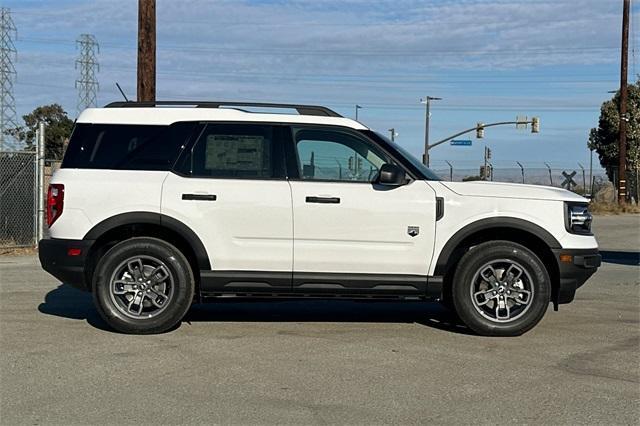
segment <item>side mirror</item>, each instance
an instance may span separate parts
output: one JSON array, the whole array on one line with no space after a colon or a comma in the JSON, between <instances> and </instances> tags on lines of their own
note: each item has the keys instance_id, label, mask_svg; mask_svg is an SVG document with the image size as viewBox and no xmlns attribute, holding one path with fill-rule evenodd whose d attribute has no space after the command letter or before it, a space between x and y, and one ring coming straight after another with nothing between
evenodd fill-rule
<instances>
[{"instance_id":1,"label":"side mirror","mask_svg":"<svg viewBox=\"0 0 640 426\"><path fill-rule=\"evenodd\" d=\"M404 170L400 167L396 165L392 164L384 163L381 167L379 172L378 183L382 185L391 186L399 186L405 184L406 180L406 174Z\"/></svg>"}]
</instances>

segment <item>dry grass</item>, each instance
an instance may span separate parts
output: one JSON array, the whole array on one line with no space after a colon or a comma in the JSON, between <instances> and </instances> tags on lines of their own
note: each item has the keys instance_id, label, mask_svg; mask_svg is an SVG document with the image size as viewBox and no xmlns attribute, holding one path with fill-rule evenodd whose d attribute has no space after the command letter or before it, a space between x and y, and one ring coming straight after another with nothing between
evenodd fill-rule
<instances>
[{"instance_id":1,"label":"dry grass","mask_svg":"<svg viewBox=\"0 0 640 426\"><path fill-rule=\"evenodd\" d=\"M4 248L0 247L0 257L5 255L10 256L22 256L33 255L37 254L37 247L8 248Z\"/></svg>"},{"instance_id":2,"label":"dry grass","mask_svg":"<svg viewBox=\"0 0 640 426\"><path fill-rule=\"evenodd\" d=\"M632 214L636 214L640 213L640 206L636 204L628 204L620 205L616 203L600 202L592 201L589 206L589 211L595 214L607 215Z\"/></svg>"}]
</instances>

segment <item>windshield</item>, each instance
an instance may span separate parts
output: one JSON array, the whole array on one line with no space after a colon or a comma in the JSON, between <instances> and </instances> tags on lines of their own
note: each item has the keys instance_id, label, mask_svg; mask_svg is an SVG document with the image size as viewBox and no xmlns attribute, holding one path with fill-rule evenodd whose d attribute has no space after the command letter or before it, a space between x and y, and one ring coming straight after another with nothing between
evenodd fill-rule
<instances>
[{"instance_id":1,"label":"windshield","mask_svg":"<svg viewBox=\"0 0 640 426\"><path fill-rule=\"evenodd\" d=\"M425 179L430 180L442 180L439 176L427 167L406 149L400 145L392 141L384 135L377 132L372 132L378 137L382 139L407 161L416 169L422 174Z\"/></svg>"}]
</instances>

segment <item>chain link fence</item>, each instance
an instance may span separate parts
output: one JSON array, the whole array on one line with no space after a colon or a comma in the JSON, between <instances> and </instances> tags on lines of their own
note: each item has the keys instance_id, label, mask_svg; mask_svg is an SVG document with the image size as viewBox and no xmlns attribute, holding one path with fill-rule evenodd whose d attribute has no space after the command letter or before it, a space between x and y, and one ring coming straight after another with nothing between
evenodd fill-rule
<instances>
[{"instance_id":1,"label":"chain link fence","mask_svg":"<svg viewBox=\"0 0 640 426\"><path fill-rule=\"evenodd\" d=\"M36 244L37 221L37 157L35 151L5 151L0 153L0 247L7 248L28 247Z\"/></svg>"}]
</instances>

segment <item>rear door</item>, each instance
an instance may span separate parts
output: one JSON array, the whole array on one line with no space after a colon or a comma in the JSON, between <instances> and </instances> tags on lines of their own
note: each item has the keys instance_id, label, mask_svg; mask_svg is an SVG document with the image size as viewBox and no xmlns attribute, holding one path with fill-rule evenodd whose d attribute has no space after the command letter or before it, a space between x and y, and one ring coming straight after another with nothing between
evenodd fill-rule
<instances>
[{"instance_id":1,"label":"rear door","mask_svg":"<svg viewBox=\"0 0 640 426\"><path fill-rule=\"evenodd\" d=\"M422 180L410 180L407 184L396 187L385 187L375 183L379 168L385 163L394 163L393 159L383 150L363 135L349 130L329 127L320 128L300 127L293 131L299 178L291 180L294 215L294 291L309 293L321 292L358 293L417 293L424 294L429 263L432 254L435 234L436 199L434 190Z\"/></svg>"},{"instance_id":2,"label":"rear door","mask_svg":"<svg viewBox=\"0 0 640 426\"><path fill-rule=\"evenodd\" d=\"M281 127L268 125L240 123L230 124L206 123L182 155L163 184L161 213L178 219L193 229L205 245L213 271L202 271L202 292L237 292L290 291L293 251L291 191L285 177Z\"/></svg>"}]
</instances>

